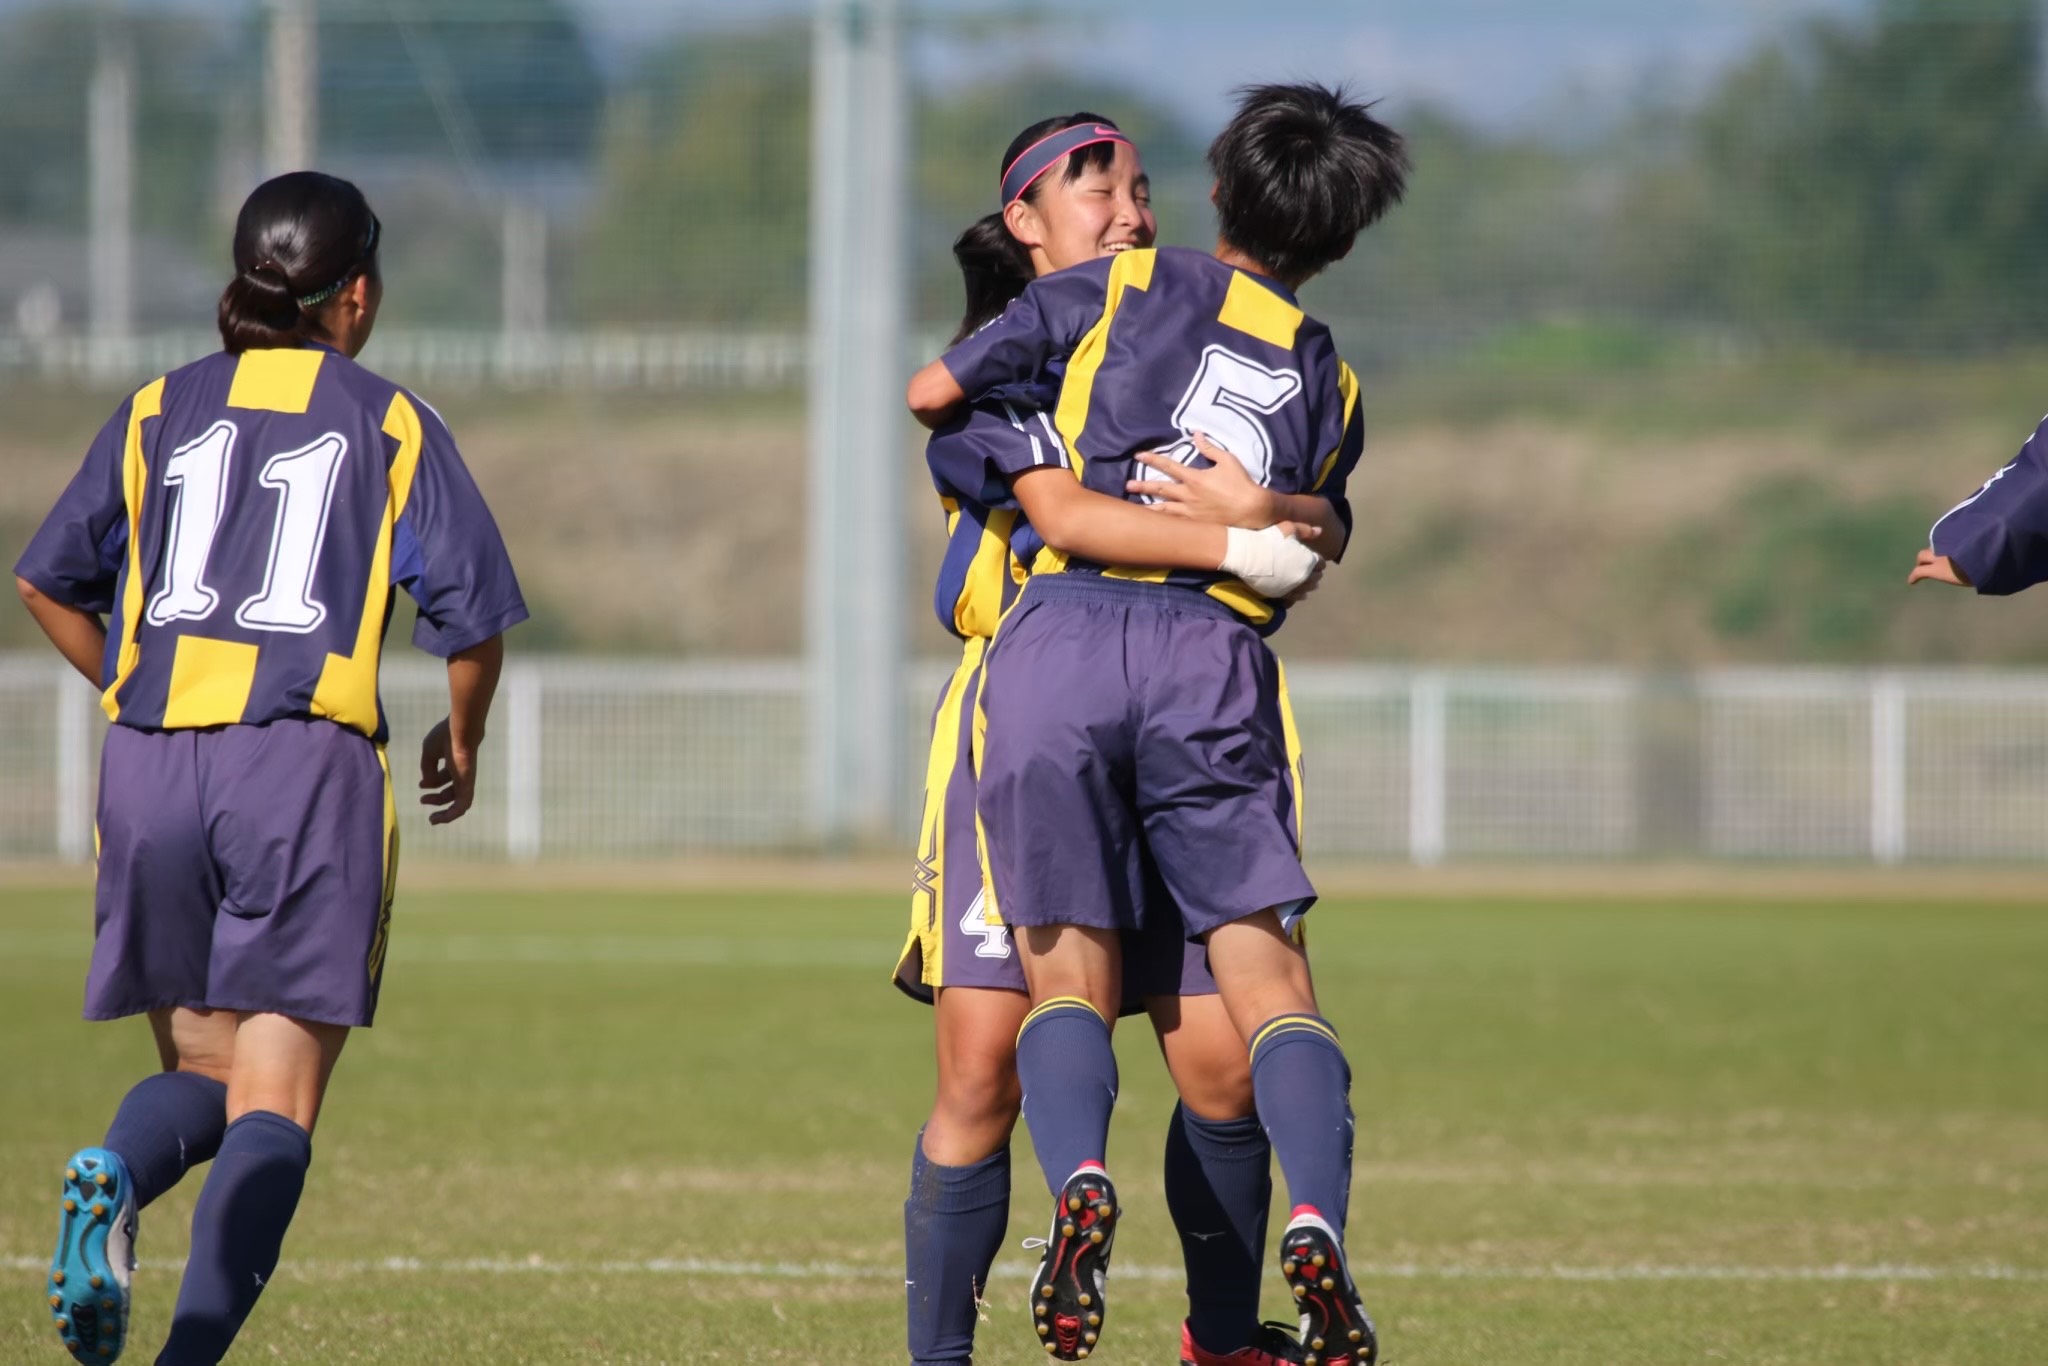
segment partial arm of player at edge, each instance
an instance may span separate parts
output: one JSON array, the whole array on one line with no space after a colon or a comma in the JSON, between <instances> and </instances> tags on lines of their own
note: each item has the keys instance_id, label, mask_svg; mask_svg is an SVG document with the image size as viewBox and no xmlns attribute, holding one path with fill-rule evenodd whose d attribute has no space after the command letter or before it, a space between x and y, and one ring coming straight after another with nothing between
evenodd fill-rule
<instances>
[{"instance_id":1,"label":"partial arm of player at edge","mask_svg":"<svg viewBox=\"0 0 2048 1366\"><path fill-rule=\"evenodd\" d=\"M2043 420L2012 462L1993 475L1977 492L1942 517L1931 530L1928 547L1920 552L1908 584L1928 580L1972 588L1983 595L2006 596L2048 580L2048 436L2048 419Z\"/></svg>"}]
</instances>

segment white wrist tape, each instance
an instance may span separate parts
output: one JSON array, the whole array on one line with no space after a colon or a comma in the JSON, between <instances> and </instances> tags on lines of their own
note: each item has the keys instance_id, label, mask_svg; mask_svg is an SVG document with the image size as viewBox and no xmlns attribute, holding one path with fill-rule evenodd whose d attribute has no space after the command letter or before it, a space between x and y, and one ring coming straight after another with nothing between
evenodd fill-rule
<instances>
[{"instance_id":1,"label":"white wrist tape","mask_svg":"<svg viewBox=\"0 0 2048 1366\"><path fill-rule=\"evenodd\" d=\"M1219 569L1238 578L1255 592L1266 598L1282 598L1304 583L1320 562L1320 557L1301 542L1281 532L1278 527L1270 526L1257 531L1234 527L1226 528L1226 553Z\"/></svg>"}]
</instances>

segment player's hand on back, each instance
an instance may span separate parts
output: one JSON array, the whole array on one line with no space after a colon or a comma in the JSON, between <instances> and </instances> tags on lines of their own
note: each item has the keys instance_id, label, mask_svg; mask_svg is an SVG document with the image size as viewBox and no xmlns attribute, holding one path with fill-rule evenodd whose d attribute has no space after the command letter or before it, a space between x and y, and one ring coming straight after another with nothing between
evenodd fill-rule
<instances>
[{"instance_id":1,"label":"player's hand on back","mask_svg":"<svg viewBox=\"0 0 2048 1366\"><path fill-rule=\"evenodd\" d=\"M1329 562L1319 557L1305 581L1284 596L1283 601L1292 607L1308 597L1320 586ZM1313 541L1321 534L1319 527L1288 521L1283 521L1274 525L1283 534L1305 544Z\"/></svg>"},{"instance_id":2,"label":"player's hand on back","mask_svg":"<svg viewBox=\"0 0 2048 1366\"><path fill-rule=\"evenodd\" d=\"M1924 580L1928 580L1963 587L1973 587L1972 582L1967 573L1949 557L1938 555L1930 548L1924 548L1918 552L1915 566L1908 579L1909 586Z\"/></svg>"},{"instance_id":3,"label":"player's hand on back","mask_svg":"<svg viewBox=\"0 0 2048 1366\"><path fill-rule=\"evenodd\" d=\"M1151 505L1159 510L1205 522L1256 530L1279 520L1271 491L1253 480L1241 462L1232 453L1198 432L1190 435L1196 449L1213 463L1200 470L1159 452L1141 452L1135 457L1154 477L1133 479L1127 482L1127 492L1145 494L1159 501Z\"/></svg>"},{"instance_id":4,"label":"player's hand on back","mask_svg":"<svg viewBox=\"0 0 2048 1366\"><path fill-rule=\"evenodd\" d=\"M473 805L476 774L476 752L474 748L458 747L453 743L448 720L444 719L433 727L424 738L421 754L420 801L423 806L439 808L429 816L429 824L440 825L456 821Z\"/></svg>"},{"instance_id":5,"label":"player's hand on back","mask_svg":"<svg viewBox=\"0 0 2048 1366\"><path fill-rule=\"evenodd\" d=\"M1320 587L1328 562L1320 560L1305 581L1291 592L1285 595L1283 601L1290 606L1298 605Z\"/></svg>"}]
</instances>

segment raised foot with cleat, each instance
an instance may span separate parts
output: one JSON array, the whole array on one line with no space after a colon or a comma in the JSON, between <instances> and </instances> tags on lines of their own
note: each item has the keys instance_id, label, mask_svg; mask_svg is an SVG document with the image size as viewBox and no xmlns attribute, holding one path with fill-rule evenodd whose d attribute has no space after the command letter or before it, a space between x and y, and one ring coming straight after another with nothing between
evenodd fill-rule
<instances>
[{"instance_id":1,"label":"raised foot with cleat","mask_svg":"<svg viewBox=\"0 0 2048 1366\"><path fill-rule=\"evenodd\" d=\"M1194 1339L1190 1324L1184 1320L1182 1333L1181 1366L1296 1366L1304 1360L1304 1349L1286 1326L1272 1323L1262 1325L1253 1344L1227 1354L1207 1351Z\"/></svg>"},{"instance_id":2,"label":"raised foot with cleat","mask_svg":"<svg viewBox=\"0 0 2048 1366\"><path fill-rule=\"evenodd\" d=\"M1039 1267L1031 1286L1029 1303L1034 1326L1045 1352L1057 1361L1086 1360L1097 1346L1106 1314L1106 1275L1119 1208L1113 1184L1100 1167L1090 1165L1077 1170L1062 1187Z\"/></svg>"},{"instance_id":3,"label":"raised foot with cleat","mask_svg":"<svg viewBox=\"0 0 2048 1366\"><path fill-rule=\"evenodd\" d=\"M97 1147L79 1150L65 1166L60 1213L60 1232L47 1283L46 1299L57 1331L75 1360L84 1364L117 1362L126 1344L137 1215L130 1175L119 1156Z\"/></svg>"},{"instance_id":4,"label":"raised foot with cleat","mask_svg":"<svg viewBox=\"0 0 2048 1366\"><path fill-rule=\"evenodd\" d=\"M1378 1355L1376 1332L1346 1265L1342 1247L1331 1226L1310 1207L1297 1207L1280 1243L1281 1268L1301 1315L1302 1366L1376 1366Z\"/></svg>"}]
</instances>

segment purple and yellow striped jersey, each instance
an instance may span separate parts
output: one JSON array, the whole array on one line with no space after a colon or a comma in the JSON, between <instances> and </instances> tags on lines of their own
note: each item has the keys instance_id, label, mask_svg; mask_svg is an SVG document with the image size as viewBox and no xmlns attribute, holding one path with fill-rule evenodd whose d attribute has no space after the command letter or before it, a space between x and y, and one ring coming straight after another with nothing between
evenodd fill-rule
<instances>
[{"instance_id":1,"label":"purple and yellow striped jersey","mask_svg":"<svg viewBox=\"0 0 2048 1366\"><path fill-rule=\"evenodd\" d=\"M1186 248L1134 249L1039 278L997 320L946 352L943 363L969 398L1035 378L1054 357L1070 357L1053 420L1070 462L1087 488L1125 498L1127 480L1152 477L1133 457L1141 451L1159 450L1188 463L1204 463L1187 437L1199 431L1233 452L1256 481L1287 494L1319 494L1331 502L1348 533L1353 518L1344 491L1364 445L1356 376L1338 356L1327 327L1305 314L1285 287ZM1038 572L1087 572L1191 586L1211 594L1267 633L1278 628L1285 606L1267 601L1227 574L1087 563L1047 550L1038 558Z\"/></svg>"},{"instance_id":2,"label":"purple and yellow striped jersey","mask_svg":"<svg viewBox=\"0 0 2048 1366\"><path fill-rule=\"evenodd\" d=\"M494 521L438 414L410 394L326 347L211 355L145 386L120 405L18 563L15 572L55 601L109 616L102 707L117 724L144 729L183 729L301 717L328 718L381 741L386 735L376 676L396 585L420 605L415 643L443 657L496 636L528 615Z\"/></svg>"},{"instance_id":3,"label":"purple and yellow striped jersey","mask_svg":"<svg viewBox=\"0 0 2048 1366\"><path fill-rule=\"evenodd\" d=\"M960 639L991 638L1000 619L1016 597L1042 544L1021 512L1010 489L1010 480L1027 469L1049 466L1068 467L1067 454L1048 413L1058 394L1058 366L1050 372L1051 383L1009 386L984 395L931 435L926 445L926 462L946 516L947 541L934 591L934 610L942 626Z\"/></svg>"}]
</instances>

